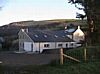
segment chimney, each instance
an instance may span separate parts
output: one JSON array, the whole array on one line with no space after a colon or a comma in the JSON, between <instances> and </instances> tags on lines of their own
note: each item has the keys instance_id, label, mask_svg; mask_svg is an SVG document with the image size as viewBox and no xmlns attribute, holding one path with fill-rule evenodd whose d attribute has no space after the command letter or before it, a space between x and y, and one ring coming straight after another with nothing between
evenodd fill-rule
<instances>
[{"instance_id":1,"label":"chimney","mask_svg":"<svg viewBox=\"0 0 100 74\"><path fill-rule=\"evenodd\" d=\"M78 26L78 29L80 29L80 26Z\"/></svg>"},{"instance_id":2,"label":"chimney","mask_svg":"<svg viewBox=\"0 0 100 74\"><path fill-rule=\"evenodd\" d=\"M65 26L65 30L67 30L67 26Z\"/></svg>"},{"instance_id":3,"label":"chimney","mask_svg":"<svg viewBox=\"0 0 100 74\"><path fill-rule=\"evenodd\" d=\"M20 29L23 31L21 32L27 32L28 34L28 28L24 29Z\"/></svg>"},{"instance_id":4,"label":"chimney","mask_svg":"<svg viewBox=\"0 0 100 74\"><path fill-rule=\"evenodd\" d=\"M67 30L67 25L68 24L64 23L64 30Z\"/></svg>"},{"instance_id":5,"label":"chimney","mask_svg":"<svg viewBox=\"0 0 100 74\"><path fill-rule=\"evenodd\" d=\"M25 32L25 29L21 29L22 32Z\"/></svg>"}]
</instances>

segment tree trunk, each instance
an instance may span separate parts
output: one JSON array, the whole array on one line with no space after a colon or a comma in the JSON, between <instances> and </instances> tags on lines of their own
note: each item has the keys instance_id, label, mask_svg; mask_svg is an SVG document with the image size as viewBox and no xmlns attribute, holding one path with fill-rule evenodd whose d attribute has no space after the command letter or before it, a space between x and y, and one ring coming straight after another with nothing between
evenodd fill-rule
<instances>
[{"instance_id":1,"label":"tree trunk","mask_svg":"<svg viewBox=\"0 0 100 74\"><path fill-rule=\"evenodd\" d=\"M100 22L99 24L100 18L97 16L100 16L99 13L99 8L100 8L98 4L99 4L100 2L99 0L86 0L85 5L85 12L87 16L88 30L88 37L87 41L89 45L94 45L98 43L100 43L99 37L99 33L100 33L99 29L100 25L99 27ZM97 2L99 1L99 3ZM98 8L98 9L97 10L97 8Z\"/></svg>"}]
</instances>

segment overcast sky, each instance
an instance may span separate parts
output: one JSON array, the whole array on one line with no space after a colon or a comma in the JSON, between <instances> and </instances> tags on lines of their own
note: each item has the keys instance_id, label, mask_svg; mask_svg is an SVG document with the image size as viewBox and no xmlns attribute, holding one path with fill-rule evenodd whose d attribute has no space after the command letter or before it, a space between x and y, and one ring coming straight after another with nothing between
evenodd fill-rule
<instances>
[{"instance_id":1,"label":"overcast sky","mask_svg":"<svg viewBox=\"0 0 100 74\"><path fill-rule=\"evenodd\" d=\"M68 4L68 0L0 0L1 1L0 3L2 7L3 5L3 7L0 12L0 25L8 24L9 23L19 21L34 20L43 20L58 19L75 19L77 10L74 6L75 5Z\"/></svg>"}]
</instances>

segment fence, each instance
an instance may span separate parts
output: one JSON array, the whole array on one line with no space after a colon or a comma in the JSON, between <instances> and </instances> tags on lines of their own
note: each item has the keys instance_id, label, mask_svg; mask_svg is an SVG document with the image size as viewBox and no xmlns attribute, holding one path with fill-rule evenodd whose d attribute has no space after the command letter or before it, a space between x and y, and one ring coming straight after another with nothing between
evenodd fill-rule
<instances>
[{"instance_id":1,"label":"fence","mask_svg":"<svg viewBox=\"0 0 100 74\"><path fill-rule=\"evenodd\" d=\"M99 60L100 56L100 47L98 46L89 46L86 48L82 47L78 48L65 51L62 50L64 49L60 49L60 64L63 64L63 62L68 62L66 63L73 62L90 62Z\"/></svg>"}]
</instances>

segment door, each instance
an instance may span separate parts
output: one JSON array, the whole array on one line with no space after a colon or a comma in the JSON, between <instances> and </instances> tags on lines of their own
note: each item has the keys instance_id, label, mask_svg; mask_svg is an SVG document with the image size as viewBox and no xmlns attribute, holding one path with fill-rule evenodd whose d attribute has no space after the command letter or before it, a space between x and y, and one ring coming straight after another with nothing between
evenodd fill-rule
<instances>
[{"instance_id":1,"label":"door","mask_svg":"<svg viewBox=\"0 0 100 74\"><path fill-rule=\"evenodd\" d=\"M30 42L24 42L24 50L27 51L32 51L33 50L32 43Z\"/></svg>"}]
</instances>

